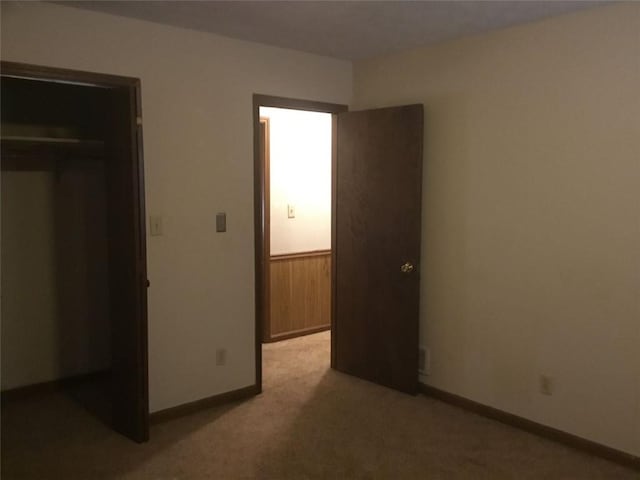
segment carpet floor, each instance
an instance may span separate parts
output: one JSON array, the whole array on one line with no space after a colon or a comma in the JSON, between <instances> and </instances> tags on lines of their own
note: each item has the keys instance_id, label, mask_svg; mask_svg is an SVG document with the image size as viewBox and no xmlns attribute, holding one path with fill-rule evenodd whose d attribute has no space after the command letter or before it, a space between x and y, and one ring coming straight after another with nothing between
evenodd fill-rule
<instances>
[{"instance_id":1,"label":"carpet floor","mask_svg":"<svg viewBox=\"0 0 640 480\"><path fill-rule=\"evenodd\" d=\"M135 444L113 432L64 394L52 393L2 406L2 479L143 479L166 480L208 479L589 479L640 479L640 473L423 396L411 397L329 369L329 332L264 345L264 393L251 399L203 411L152 426L150 442L142 445Z\"/></svg>"}]
</instances>

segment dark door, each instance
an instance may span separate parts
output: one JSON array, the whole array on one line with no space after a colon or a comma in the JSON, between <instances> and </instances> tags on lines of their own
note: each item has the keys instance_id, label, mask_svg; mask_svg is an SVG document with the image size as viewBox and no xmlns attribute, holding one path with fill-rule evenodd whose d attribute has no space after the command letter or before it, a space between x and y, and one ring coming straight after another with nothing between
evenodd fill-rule
<instances>
[{"instance_id":1,"label":"dark door","mask_svg":"<svg viewBox=\"0 0 640 480\"><path fill-rule=\"evenodd\" d=\"M146 250L142 140L142 127L138 119L141 113L140 96L140 81L134 78L0 61L0 68L3 83L7 78L34 79L39 81L90 86L107 97L104 106L91 113L98 118L89 123L103 126L99 135L105 139L105 158L107 213L109 308L112 355L111 410L111 422L115 429L138 443L148 439L147 307ZM56 104L49 95L43 107L51 107ZM74 101L82 103L88 98L78 96Z\"/></svg>"},{"instance_id":2,"label":"dark door","mask_svg":"<svg viewBox=\"0 0 640 480\"><path fill-rule=\"evenodd\" d=\"M135 88L127 86L110 89L109 134L106 147L109 271L110 306L112 355L112 417L114 429L137 442L148 441L147 330L146 262L141 143L141 127L137 121L139 106Z\"/></svg>"},{"instance_id":3,"label":"dark door","mask_svg":"<svg viewBox=\"0 0 640 480\"><path fill-rule=\"evenodd\" d=\"M332 339L332 364L337 370L408 393L416 393L418 381L418 336L423 122L422 104L337 114L334 207L334 329Z\"/></svg>"}]
</instances>

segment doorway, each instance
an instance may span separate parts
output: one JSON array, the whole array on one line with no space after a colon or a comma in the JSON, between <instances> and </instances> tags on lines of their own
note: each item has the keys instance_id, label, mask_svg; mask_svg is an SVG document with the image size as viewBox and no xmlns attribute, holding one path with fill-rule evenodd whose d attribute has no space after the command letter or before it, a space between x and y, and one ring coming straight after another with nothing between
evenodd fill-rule
<instances>
[{"instance_id":1,"label":"doorway","mask_svg":"<svg viewBox=\"0 0 640 480\"><path fill-rule=\"evenodd\" d=\"M331 313L331 199L334 114L347 110L347 106L260 95L254 95L255 196L256 268L256 383L262 391L262 344L329 329ZM316 130L315 134L308 133L307 128ZM271 152L277 156L272 159Z\"/></svg>"},{"instance_id":2,"label":"doorway","mask_svg":"<svg viewBox=\"0 0 640 480\"><path fill-rule=\"evenodd\" d=\"M331 113L267 107L260 107L261 149L264 153L265 191L265 212L267 220L264 228L265 248L265 315L263 329L263 342L268 343L319 332L330 328L331 268Z\"/></svg>"},{"instance_id":3,"label":"doorway","mask_svg":"<svg viewBox=\"0 0 640 480\"><path fill-rule=\"evenodd\" d=\"M76 400L115 430L139 443L148 440L146 261L140 91L139 79L2 62L2 250L2 306L3 400L64 387L86 385L90 381L93 386Z\"/></svg>"},{"instance_id":4,"label":"doorway","mask_svg":"<svg viewBox=\"0 0 640 480\"><path fill-rule=\"evenodd\" d=\"M258 95L254 95L253 109L254 129L254 152L256 311L256 384L262 392L262 343L268 300L265 296L269 282L267 262L270 252L265 234L268 229L269 215L265 200L268 196L264 137L267 123L260 123L260 107L273 107L328 112L332 114L331 227L331 367L345 373L411 394L416 394L418 383L418 332L420 289L422 150L424 134L422 105L412 105L348 112L346 106Z\"/></svg>"}]
</instances>

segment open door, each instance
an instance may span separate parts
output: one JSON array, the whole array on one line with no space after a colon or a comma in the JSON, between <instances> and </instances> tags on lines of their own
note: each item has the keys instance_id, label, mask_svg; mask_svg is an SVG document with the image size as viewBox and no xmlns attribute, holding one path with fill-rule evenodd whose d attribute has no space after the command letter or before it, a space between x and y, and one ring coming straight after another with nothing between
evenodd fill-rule
<instances>
[{"instance_id":1,"label":"open door","mask_svg":"<svg viewBox=\"0 0 640 480\"><path fill-rule=\"evenodd\" d=\"M107 175L107 187L109 279L112 356L112 420L114 429L137 442L147 441L149 436L147 353L147 292L145 227L144 218L142 164L141 125L139 121L139 101L136 88L127 86L110 89L110 136L107 140L108 159L106 163Z\"/></svg>"},{"instance_id":2,"label":"open door","mask_svg":"<svg viewBox=\"0 0 640 480\"><path fill-rule=\"evenodd\" d=\"M422 104L373 110L338 113L335 126L336 136L334 170L334 242L332 366L338 370L394 389L413 394L417 392L418 378L419 266L420 262L423 117Z\"/></svg>"},{"instance_id":3,"label":"open door","mask_svg":"<svg viewBox=\"0 0 640 480\"><path fill-rule=\"evenodd\" d=\"M109 327L111 339L111 391L109 396L111 423L114 429L137 442L147 441L149 434L147 351L147 298L146 251L142 138L140 91L140 80L135 78L0 61L0 73L4 83L8 79L37 80L42 83L77 85L95 90L97 96L106 98L92 114L100 127L99 132L91 132L101 138L88 138L90 144L99 143L100 157L104 156L106 179L109 305ZM27 140L29 145L68 145L62 139L19 137L12 139L20 144ZM32 111L20 122L25 123L47 124L59 115L59 111L51 118L39 110L37 115ZM70 144L79 148L85 143L72 137ZM74 97L71 102L86 102L88 97ZM48 97L45 107L51 107Z\"/></svg>"}]
</instances>

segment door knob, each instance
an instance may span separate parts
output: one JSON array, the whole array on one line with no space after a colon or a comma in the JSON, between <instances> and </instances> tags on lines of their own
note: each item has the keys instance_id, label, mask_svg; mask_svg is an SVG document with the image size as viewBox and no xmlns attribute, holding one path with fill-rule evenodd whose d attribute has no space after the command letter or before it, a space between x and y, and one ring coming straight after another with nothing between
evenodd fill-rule
<instances>
[{"instance_id":1,"label":"door knob","mask_svg":"<svg viewBox=\"0 0 640 480\"><path fill-rule=\"evenodd\" d=\"M407 274L411 273L414 269L413 263L407 262L400 267L401 272L405 274Z\"/></svg>"}]
</instances>

